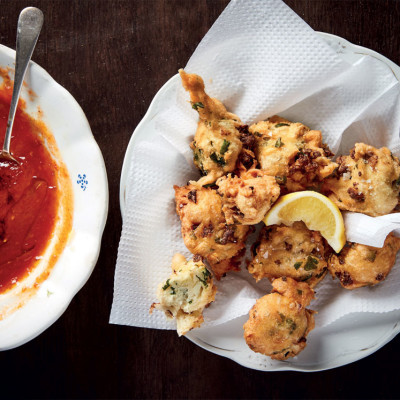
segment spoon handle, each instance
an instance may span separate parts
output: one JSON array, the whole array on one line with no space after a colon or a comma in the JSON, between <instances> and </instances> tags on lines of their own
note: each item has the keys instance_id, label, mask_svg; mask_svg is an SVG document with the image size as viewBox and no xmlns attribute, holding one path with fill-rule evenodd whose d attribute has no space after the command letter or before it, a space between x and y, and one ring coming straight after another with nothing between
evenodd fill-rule
<instances>
[{"instance_id":1,"label":"spoon handle","mask_svg":"<svg viewBox=\"0 0 400 400\"><path fill-rule=\"evenodd\" d=\"M22 85L27 68L39 36L43 23L43 19L44 19L42 11L34 7L29 7L22 10L19 16L17 29L16 48L16 64L13 90L4 143L4 149L9 153L11 134L19 97Z\"/></svg>"}]
</instances>

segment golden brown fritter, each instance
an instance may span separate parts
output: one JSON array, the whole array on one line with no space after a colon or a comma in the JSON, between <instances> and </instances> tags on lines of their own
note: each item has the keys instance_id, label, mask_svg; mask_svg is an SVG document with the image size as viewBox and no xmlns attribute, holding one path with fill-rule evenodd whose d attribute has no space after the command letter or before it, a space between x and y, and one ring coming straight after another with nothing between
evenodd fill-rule
<instances>
[{"instance_id":1,"label":"golden brown fritter","mask_svg":"<svg viewBox=\"0 0 400 400\"><path fill-rule=\"evenodd\" d=\"M262 220L266 213L279 196L280 192L280 188L274 177L269 176L264 171L257 169L253 169L244 172L239 176L234 177L230 175L219 178L216 183L218 187L217 191L222 197L223 206L222 210L228 224L232 224L237 223L247 225L257 224Z\"/></svg>"},{"instance_id":2,"label":"golden brown fritter","mask_svg":"<svg viewBox=\"0 0 400 400\"><path fill-rule=\"evenodd\" d=\"M306 346L306 338L308 334L314 327L314 312L305 308L311 301L314 297L314 291L305 283L296 281L290 278L278 278L273 283L273 289L272 293L265 296L258 300L249 313L249 319L244 325L244 337L251 350L269 356L273 359L282 360L295 356L301 352Z\"/></svg>"},{"instance_id":3,"label":"golden brown fritter","mask_svg":"<svg viewBox=\"0 0 400 400\"><path fill-rule=\"evenodd\" d=\"M327 264L325 260L325 248L323 239L319 232L315 231L310 231L303 222L295 222L291 227L282 225L280 226L275 225L263 228L258 241L253 248L253 257L252 262L248 265L248 270L257 281L265 277L271 280L281 277L290 277L298 281L305 281L313 288L326 275L327 269Z\"/></svg>"},{"instance_id":4,"label":"golden brown fritter","mask_svg":"<svg viewBox=\"0 0 400 400\"><path fill-rule=\"evenodd\" d=\"M274 176L281 185L286 187L289 192L304 190L310 187L318 186L322 180L331 174L338 165L327 158L332 155L322 142L322 136L320 131L312 130L300 123L293 123L277 116L273 116L268 120L259 122L249 127L249 129L256 139L255 153L261 169L267 171L270 176Z\"/></svg>"},{"instance_id":5,"label":"golden brown fritter","mask_svg":"<svg viewBox=\"0 0 400 400\"><path fill-rule=\"evenodd\" d=\"M332 254L328 261L328 268L332 276L338 278L342 286L347 289L354 289L365 286L373 286L383 281L387 276L395 263L396 255L400 247L400 238L395 237L393 234L389 234L386 239L382 248L377 248L360 244L348 242L343 249L338 255Z\"/></svg>"},{"instance_id":6,"label":"golden brown fritter","mask_svg":"<svg viewBox=\"0 0 400 400\"><path fill-rule=\"evenodd\" d=\"M159 285L157 292L157 297L160 303L153 303L150 309L150 314L155 309L163 311L168 318L176 318L177 324L177 331L179 336L183 335L192 329L200 326L204 320L203 313L204 308L214 301L215 297L216 291L211 274L204 265L202 261L187 261L183 255L179 254L175 254L172 261L172 267L173 273L167 280Z\"/></svg>"},{"instance_id":7,"label":"golden brown fritter","mask_svg":"<svg viewBox=\"0 0 400 400\"><path fill-rule=\"evenodd\" d=\"M226 108L219 100L209 97L205 92L204 82L201 77L195 74L188 74L183 70L179 71L181 77L183 86L190 94L192 107L199 113L199 121L197 130L195 134L194 139L190 146L194 153L194 163L200 170L204 176L199 182L204 185L215 182L216 179L234 170L239 154L242 149L242 143L240 139L240 133L238 129L241 125L239 117L232 113L227 112Z\"/></svg>"},{"instance_id":8,"label":"golden brown fritter","mask_svg":"<svg viewBox=\"0 0 400 400\"><path fill-rule=\"evenodd\" d=\"M222 200L215 190L209 188L205 188L197 184L191 184L183 187L174 186L175 191L176 209L181 220L182 228L182 234L186 247L194 254L205 258L209 263L212 268L215 275L218 279L230 270L239 270L239 260L242 252L245 248L245 241L250 227L242 225L229 225L226 221L222 209Z\"/></svg>"},{"instance_id":9,"label":"golden brown fritter","mask_svg":"<svg viewBox=\"0 0 400 400\"><path fill-rule=\"evenodd\" d=\"M372 216L378 216L390 213L396 206L399 199L400 171L399 160L391 154L390 150L384 147L380 149L361 143L357 143L350 153L350 156L342 156L337 159L338 167L336 176L326 179L323 185L323 190L328 196L340 209L363 213Z\"/></svg>"}]
</instances>

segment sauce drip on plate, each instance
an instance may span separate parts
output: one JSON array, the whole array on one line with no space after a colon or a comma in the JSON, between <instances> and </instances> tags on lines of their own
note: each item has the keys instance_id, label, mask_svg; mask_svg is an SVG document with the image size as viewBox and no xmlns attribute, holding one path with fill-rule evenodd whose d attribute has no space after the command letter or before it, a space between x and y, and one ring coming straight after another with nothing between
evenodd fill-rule
<instances>
[{"instance_id":1,"label":"sauce drip on plate","mask_svg":"<svg viewBox=\"0 0 400 400\"><path fill-rule=\"evenodd\" d=\"M29 274L40 259L50 239L57 221L57 212L59 200L58 173L59 166L53 158L45 145L45 126L29 117L22 109L18 108L14 124L11 143L11 152L21 165L0 161L0 293L4 292ZM10 101L10 93L3 90L0 94L0 140L3 144L7 121Z\"/></svg>"}]
</instances>

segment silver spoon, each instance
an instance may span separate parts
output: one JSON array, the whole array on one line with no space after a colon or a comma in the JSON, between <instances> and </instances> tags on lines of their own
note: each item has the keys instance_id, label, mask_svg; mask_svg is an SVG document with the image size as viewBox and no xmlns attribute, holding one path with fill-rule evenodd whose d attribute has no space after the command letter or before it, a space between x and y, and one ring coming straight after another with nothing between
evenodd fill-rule
<instances>
[{"instance_id":1,"label":"silver spoon","mask_svg":"<svg viewBox=\"0 0 400 400\"><path fill-rule=\"evenodd\" d=\"M13 90L3 147L3 149L0 153L0 161L10 161L20 163L10 154L10 148L11 134L20 93L25 74L40 33L44 19L42 11L34 7L29 7L22 10L19 16L17 29L16 46L16 64Z\"/></svg>"}]
</instances>

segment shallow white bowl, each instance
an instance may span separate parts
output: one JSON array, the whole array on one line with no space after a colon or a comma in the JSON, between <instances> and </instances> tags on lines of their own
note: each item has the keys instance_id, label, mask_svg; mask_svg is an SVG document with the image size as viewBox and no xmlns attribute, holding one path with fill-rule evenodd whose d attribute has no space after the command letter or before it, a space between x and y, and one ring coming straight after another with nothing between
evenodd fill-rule
<instances>
[{"instance_id":1,"label":"shallow white bowl","mask_svg":"<svg viewBox=\"0 0 400 400\"><path fill-rule=\"evenodd\" d=\"M37 292L27 303L0 322L0 351L19 346L37 336L60 317L74 296L85 283L91 274L97 260L108 209L108 187L105 167L101 152L93 136L87 120L79 105L71 95L62 87L42 68L31 61L25 79L26 84L21 95L26 103L26 111L34 118L38 116L38 106L42 112L40 117L54 137L71 179L74 199L73 224L71 237L48 278L41 285ZM0 46L0 67L14 68L15 52L4 46ZM29 96L28 89L32 90L37 96Z\"/></svg>"},{"instance_id":2,"label":"shallow white bowl","mask_svg":"<svg viewBox=\"0 0 400 400\"><path fill-rule=\"evenodd\" d=\"M206 327L193 330L186 335L187 338L201 347L213 353L229 358L246 367L264 371L280 371L289 370L309 372L329 369L341 366L356 361L373 353L396 336L400 331L400 311L395 311L388 313L352 313L323 328L310 332L307 351L302 352L298 357L284 361L277 361L251 351L244 341L242 327L248 317L244 316L224 324L213 327ZM125 208L125 195L127 187L127 177L134 145L143 140L148 140L155 133L154 117L167 106L181 84L179 75L175 75L162 87L153 100L146 115L137 127L131 139L125 156L120 183L120 205L123 216ZM354 45L342 38L327 33L319 33L324 40L341 56L347 61L354 63L364 55L369 55L378 59L387 64L391 69L394 75L400 80L400 67L381 55L369 49Z\"/></svg>"}]
</instances>

